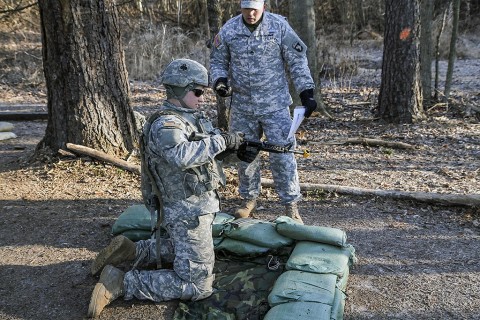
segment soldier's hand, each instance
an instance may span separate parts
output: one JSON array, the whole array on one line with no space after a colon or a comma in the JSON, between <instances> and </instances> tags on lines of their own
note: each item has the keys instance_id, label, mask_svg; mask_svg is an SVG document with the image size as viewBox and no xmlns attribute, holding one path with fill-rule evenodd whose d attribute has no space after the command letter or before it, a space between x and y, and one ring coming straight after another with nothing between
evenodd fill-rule
<instances>
[{"instance_id":1,"label":"soldier's hand","mask_svg":"<svg viewBox=\"0 0 480 320\"><path fill-rule=\"evenodd\" d=\"M216 82L214 86L214 89L217 94L222 97L226 97L231 96L232 92L232 88L227 84L227 78L219 78Z\"/></svg>"},{"instance_id":2,"label":"soldier's hand","mask_svg":"<svg viewBox=\"0 0 480 320\"><path fill-rule=\"evenodd\" d=\"M243 143L244 139L244 134L241 132L235 132L233 133L223 133L221 134L225 141L226 145L226 149L234 150L238 150L241 144Z\"/></svg>"},{"instance_id":3,"label":"soldier's hand","mask_svg":"<svg viewBox=\"0 0 480 320\"><path fill-rule=\"evenodd\" d=\"M250 146L245 143L242 143L239 148L237 152L237 157L242 161L249 163L253 162L259 153L260 150L256 147L254 146Z\"/></svg>"},{"instance_id":4,"label":"soldier's hand","mask_svg":"<svg viewBox=\"0 0 480 320\"><path fill-rule=\"evenodd\" d=\"M305 118L309 118L313 112L314 111L315 111L317 107L317 103L314 98L314 90L312 89L306 89L300 93L300 97L302 104L305 108Z\"/></svg>"}]
</instances>

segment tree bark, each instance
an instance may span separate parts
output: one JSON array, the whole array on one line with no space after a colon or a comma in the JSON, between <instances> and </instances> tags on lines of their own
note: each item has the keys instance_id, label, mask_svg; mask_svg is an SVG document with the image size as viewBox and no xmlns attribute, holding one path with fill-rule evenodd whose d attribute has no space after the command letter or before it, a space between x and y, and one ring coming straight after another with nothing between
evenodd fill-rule
<instances>
[{"instance_id":1,"label":"tree bark","mask_svg":"<svg viewBox=\"0 0 480 320\"><path fill-rule=\"evenodd\" d=\"M69 0L55 1L39 0L42 28L43 59L48 101L48 122L45 136L36 149L50 148L53 153L65 146L68 142L89 146L103 151L109 154L121 154L132 151L138 140L136 131L133 111L130 105L128 79L121 42L117 11L114 0L83 1L79 0Z\"/></svg>"},{"instance_id":2,"label":"tree bark","mask_svg":"<svg viewBox=\"0 0 480 320\"><path fill-rule=\"evenodd\" d=\"M386 121L390 123L411 123L416 120L424 117L423 111L420 72L419 41L420 22L419 19L419 0L407 0L403 1L387 0L386 5L384 47L382 70L382 77L379 98L378 116Z\"/></svg>"}]
</instances>

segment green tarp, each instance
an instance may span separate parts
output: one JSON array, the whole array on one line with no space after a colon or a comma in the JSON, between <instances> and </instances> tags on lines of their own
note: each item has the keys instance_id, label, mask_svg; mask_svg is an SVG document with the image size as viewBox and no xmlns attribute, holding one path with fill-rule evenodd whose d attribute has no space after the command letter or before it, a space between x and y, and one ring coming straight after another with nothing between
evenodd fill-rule
<instances>
[{"instance_id":1,"label":"green tarp","mask_svg":"<svg viewBox=\"0 0 480 320\"><path fill-rule=\"evenodd\" d=\"M268 269L267 265L271 264L272 257L267 256L250 259L245 258L238 260L234 257L227 257L221 260L216 259L214 271L216 276L214 283L215 293L210 297L203 300L192 302L180 302L174 316L174 320L259 320L263 319L269 308L267 297L275 281L283 271L282 267L288 256L286 253L275 257L279 263L279 268L272 270Z\"/></svg>"}]
</instances>

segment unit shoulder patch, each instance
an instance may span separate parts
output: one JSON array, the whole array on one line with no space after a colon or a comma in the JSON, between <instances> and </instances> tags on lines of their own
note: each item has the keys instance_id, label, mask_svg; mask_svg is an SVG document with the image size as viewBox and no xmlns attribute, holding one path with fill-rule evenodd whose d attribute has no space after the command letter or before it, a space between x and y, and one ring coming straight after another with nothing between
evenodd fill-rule
<instances>
[{"instance_id":1,"label":"unit shoulder patch","mask_svg":"<svg viewBox=\"0 0 480 320\"><path fill-rule=\"evenodd\" d=\"M299 42L295 42L297 43L292 44L292 48L298 52L299 52L299 53L304 51L304 46Z\"/></svg>"}]
</instances>

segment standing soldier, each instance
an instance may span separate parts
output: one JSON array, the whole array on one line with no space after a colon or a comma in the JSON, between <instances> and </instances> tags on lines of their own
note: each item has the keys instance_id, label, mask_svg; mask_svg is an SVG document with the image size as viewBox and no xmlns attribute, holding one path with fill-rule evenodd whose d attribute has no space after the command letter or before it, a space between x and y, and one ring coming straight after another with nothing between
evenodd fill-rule
<instances>
[{"instance_id":1,"label":"standing soldier","mask_svg":"<svg viewBox=\"0 0 480 320\"><path fill-rule=\"evenodd\" d=\"M204 90L208 87L208 72L200 63L187 59L176 59L167 66L162 75L162 82L166 89L167 97L160 110L149 118L143 129L142 146L142 193L146 207L155 205L154 196L160 197L161 208L155 207L163 213L163 226L167 231L170 240L162 241L161 247L153 240L140 241L135 243L123 236L118 236L104 249L100 252L92 265L91 272L95 275L101 272L100 278L94 289L88 311L88 317L97 317L106 305L123 295L126 300L134 298L156 302L178 299L195 301L206 298L212 294L214 251L211 227L215 213L219 211L219 199L216 188L225 183L225 177L216 157L231 153L238 149L243 140L240 133L224 134L217 130L196 110L203 99ZM147 270L132 270L126 273L113 266L122 262L137 259L137 263L152 264L157 261L157 248L163 262L173 263L173 269ZM196 133L202 139L191 139Z\"/></svg>"},{"instance_id":2,"label":"standing soldier","mask_svg":"<svg viewBox=\"0 0 480 320\"><path fill-rule=\"evenodd\" d=\"M258 141L265 135L269 143L277 145L295 145L295 138L287 139L292 121L288 108L292 104L285 67L287 67L291 78L305 108L305 117L309 117L317 106L314 96L315 85L311 76L306 55L307 48L290 26L284 17L264 11L265 5L263 0L241 1L241 6L241 14L227 21L213 41L214 45L211 54L211 78L214 90L221 96L232 96L229 124L229 131L234 132L240 130L245 133L245 139ZM270 166L278 195L285 206L285 214L302 223L302 220L298 212L297 203L301 198L296 161L292 153L271 153L269 156ZM260 192L260 164L258 158L250 164L246 163L239 164L239 193L244 200L241 207L236 212L236 217L247 217L256 209L256 200Z\"/></svg>"}]
</instances>

